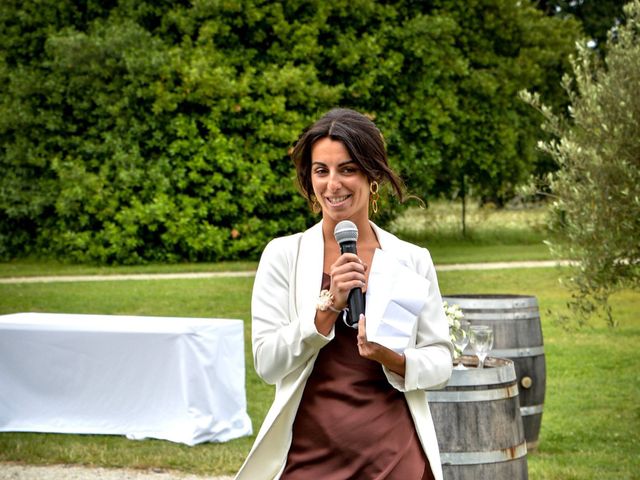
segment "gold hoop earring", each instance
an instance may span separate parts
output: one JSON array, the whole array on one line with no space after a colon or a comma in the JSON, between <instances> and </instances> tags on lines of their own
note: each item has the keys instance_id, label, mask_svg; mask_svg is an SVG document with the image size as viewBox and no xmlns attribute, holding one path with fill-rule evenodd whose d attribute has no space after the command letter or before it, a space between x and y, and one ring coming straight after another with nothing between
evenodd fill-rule
<instances>
[{"instance_id":1,"label":"gold hoop earring","mask_svg":"<svg viewBox=\"0 0 640 480\"><path fill-rule=\"evenodd\" d=\"M313 195L311 196L312 206L312 211L315 213L320 213L321 211L321 207L319 204L315 195Z\"/></svg>"},{"instance_id":2,"label":"gold hoop earring","mask_svg":"<svg viewBox=\"0 0 640 480\"><path fill-rule=\"evenodd\" d=\"M378 211L379 190L379 186L378 182L374 180L370 183L371 205L373 213L376 214Z\"/></svg>"}]
</instances>

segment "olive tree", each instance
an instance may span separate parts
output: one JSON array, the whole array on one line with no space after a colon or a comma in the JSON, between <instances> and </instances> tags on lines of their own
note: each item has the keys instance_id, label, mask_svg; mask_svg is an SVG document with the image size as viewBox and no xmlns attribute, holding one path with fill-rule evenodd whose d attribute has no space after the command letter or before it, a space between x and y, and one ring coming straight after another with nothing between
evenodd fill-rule
<instances>
[{"instance_id":1,"label":"olive tree","mask_svg":"<svg viewBox=\"0 0 640 480\"><path fill-rule=\"evenodd\" d=\"M626 23L610 31L604 62L600 61L586 45L579 45L576 56L572 58L573 77L565 76L563 83L571 101L568 116L558 116L543 104L539 95L523 93L523 98L541 111L545 119L544 128L555 135L555 140L541 142L540 147L555 160L559 168L550 178L550 186L554 196L551 226L556 235L551 243L557 253L579 261L571 277L572 299L569 304L577 315L577 323L584 324L592 314L603 312L609 325L615 325L609 298L612 293L623 287L639 288L640 278L640 94L640 0L625 5Z\"/></svg>"}]
</instances>

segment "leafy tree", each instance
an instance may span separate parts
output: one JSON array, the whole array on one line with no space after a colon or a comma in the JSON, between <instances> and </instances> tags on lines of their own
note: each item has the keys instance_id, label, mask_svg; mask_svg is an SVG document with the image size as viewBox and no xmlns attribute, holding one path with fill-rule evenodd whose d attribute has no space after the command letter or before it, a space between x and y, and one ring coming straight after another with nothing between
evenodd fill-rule
<instances>
[{"instance_id":1,"label":"leafy tree","mask_svg":"<svg viewBox=\"0 0 640 480\"><path fill-rule=\"evenodd\" d=\"M553 227L558 239L555 244L557 251L579 261L579 267L571 279L573 295L570 305L578 315L578 323L584 324L590 315L603 309L610 326L615 324L608 300L612 292L622 287L639 288L640 282L640 159L640 1L636 0L625 6L626 24L620 26L609 38L604 63L585 45L580 45L572 64L574 78L565 77L564 84L570 99L570 116L566 118L558 116L542 103L539 95L523 94L524 98L544 114L546 128L556 136L555 140L542 143L541 147L557 162L559 169L552 177L551 187L556 199L553 205Z\"/></svg>"},{"instance_id":2,"label":"leafy tree","mask_svg":"<svg viewBox=\"0 0 640 480\"><path fill-rule=\"evenodd\" d=\"M575 18L580 21L582 28L588 39L594 41L598 47L604 44L607 38L607 34L613 25L622 20L623 7L627 1L624 0L542 0L538 2L538 7L548 15L564 17L570 16Z\"/></svg>"},{"instance_id":3,"label":"leafy tree","mask_svg":"<svg viewBox=\"0 0 640 480\"><path fill-rule=\"evenodd\" d=\"M513 196L514 188L532 173L541 170L546 171L547 164L535 151L538 123L533 114L525 109L518 97L518 92L524 88L535 90L550 98L554 106L560 102L561 92L558 86L562 75L568 67L568 57L579 32L575 21L545 17L529 3L506 0L479 0L463 2L445 0L435 2L441 10L448 12L456 22L459 33L456 37L456 43L467 62L468 72L460 78L457 94L458 104L451 131L456 140L445 146L444 156L447 160L440 165L438 172L439 188L444 192L462 188L463 181L486 201L492 201L500 205Z\"/></svg>"}]
</instances>

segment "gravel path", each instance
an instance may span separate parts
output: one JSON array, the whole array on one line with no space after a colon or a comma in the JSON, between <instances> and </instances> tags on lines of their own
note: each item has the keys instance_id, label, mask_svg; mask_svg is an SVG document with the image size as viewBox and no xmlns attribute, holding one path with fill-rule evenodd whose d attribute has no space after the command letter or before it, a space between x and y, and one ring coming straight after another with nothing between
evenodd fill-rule
<instances>
[{"instance_id":1,"label":"gravel path","mask_svg":"<svg viewBox=\"0 0 640 480\"><path fill-rule=\"evenodd\" d=\"M65 465L33 466L0 463L0 480L232 480L230 476L215 477L211 476L199 476L177 472L162 470L107 469Z\"/></svg>"},{"instance_id":2,"label":"gravel path","mask_svg":"<svg viewBox=\"0 0 640 480\"><path fill-rule=\"evenodd\" d=\"M255 271L239 271L235 272L206 272L184 273L134 274L90 275L31 276L0 278L0 284L34 283L69 282L88 282L111 281L188 279L225 277L251 277L255 275ZM523 261L453 264L436 265L437 272L463 270L480 270L547 267L568 266L572 262L564 260L552 260L548 261Z\"/></svg>"}]
</instances>

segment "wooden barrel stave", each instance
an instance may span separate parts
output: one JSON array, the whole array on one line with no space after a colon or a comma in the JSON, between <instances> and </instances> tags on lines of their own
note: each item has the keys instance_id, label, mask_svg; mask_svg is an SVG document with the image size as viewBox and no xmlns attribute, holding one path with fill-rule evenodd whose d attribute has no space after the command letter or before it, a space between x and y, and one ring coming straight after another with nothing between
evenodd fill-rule
<instances>
[{"instance_id":1,"label":"wooden barrel stave","mask_svg":"<svg viewBox=\"0 0 640 480\"><path fill-rule=\"evenodd\" d=\"M487 450L491 451L502 450L507 450L514 447L513 438L523 438L523 428L518 410L519 404L510 398L502 400L451 403L447 409L432 409L432 415L435 423L442 425L449 425L448 429L444 438L448 440L441 446L448 452L463 452ZM504 419L503 423L489 425L478 420L482 418L497 418ZM468 430L457 428L461 425L473 425L473 431L474 435L470 436ZM479 438L483 439L480 446Z\"/></svg>"},{"instance_id":2,"label":"wooden barrel stave","mask_svg":"<svg viewBox=\"0 0 640 480\"><path fill-rule=\"evenodd\" d=\"M513 361L489 357L486 361L487 368L479 370L471 367L477 366L477 358L464 355L461 360L470 368L464 371L454 370L451 380L444 390L427 392L439 444L445 480L462 480L484 478L517 480L528 478L526 456L527 448L518 399L518 388Z\"/></svg>"},{"instance_id":3,"label":"wooden barrel stave","mask_svg":"<svg viewBox=\"0 0 640 480\"><path fill-rule=\"evenodd\" d=\"M539 314L529 314L516 318L512 314L495 312L479 311L467 309L458 303L462 309L464 314L464 318L472 324L485 324L494 327L494 344L501 346L508 346L512 348L543 346L543 339L540 321Z\"/></svg>"}]
</instances>

